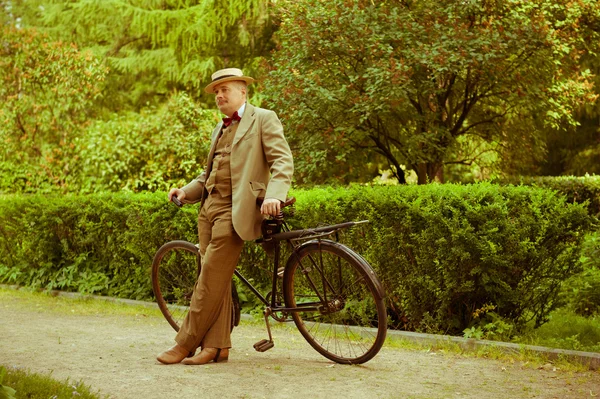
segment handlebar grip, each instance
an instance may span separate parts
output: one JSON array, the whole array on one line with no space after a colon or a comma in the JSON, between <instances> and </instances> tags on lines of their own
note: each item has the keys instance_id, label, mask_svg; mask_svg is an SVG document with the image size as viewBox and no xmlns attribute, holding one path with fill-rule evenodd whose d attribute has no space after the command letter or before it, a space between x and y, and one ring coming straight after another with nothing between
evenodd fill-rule
<instances>
[{"instance_id":1,"label":"handlebar grip","mask_svg":"<svg viewBox=\"0 0 600 399\"><path fill-rule=\"evenodd\" d=\"M183 206L183 203L176 197L178 196L173 195L171 198L171 200L176 206L181 207Z\"/></svg>"}]
</instances>

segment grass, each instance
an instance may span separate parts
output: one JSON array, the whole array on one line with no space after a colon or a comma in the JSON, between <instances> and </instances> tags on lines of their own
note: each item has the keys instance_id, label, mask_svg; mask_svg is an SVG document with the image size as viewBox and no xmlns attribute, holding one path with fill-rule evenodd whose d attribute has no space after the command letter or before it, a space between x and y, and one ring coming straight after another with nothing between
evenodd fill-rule
<instances>
[{"instance_id":1,"label":"grass","mask_svg":"<svg viewBox=\"0 0 600 399\"><path fill-rule=\"evenodd\" d=\"M410 340L394 338L388 338L385 346L401 349L431 353L463 356L469 358L481 358L497 360L511 364L518 363L522 366L535 369L540 368L546 368L576 372L588 371L589 367L571 359L565 358L551 359L542 353L530 351L524 348L517 351L506 351L493 345L489 346L479 347L475 350L468 350L455 342L445 341L441 340L435 343L420 343Z\"/></svg>"},{"instance_id":2,"label":"grass","mask_svg":"<svg viewBox=\"0 0 600 399\"><path fill-rule=\"evenodd\" d=\"M73 297L57 296L45 291L41 292L27 288L15 289L0 287L0 303L15 302L30 309L39 309L40 313L49 311L61 314L95 315L97 314L112 315L135 316L151 316L162 317L160 310L156 306L128 305L119 302L106 300L99 300L92 297L80 296Z\"/></svg>"},{"instance_id":3,"label":"grass","mask_svg":"<svg viewBox=\"0 0 600 399\"><path fill-rule=\"evenodd\" d=\"M567 309L558 309L551 314L549 321L537 329L532 329L527 333L519 337L517 342L527 344L545 346L555 348L593 352L600 352L600 315L586 317L578 315Z\"/></svg>"},{"instance_id":4,"label":"grass","mask_svg":"<svg viewBox=\"0 0 600 399\"><path fill-rule=\"evenodd\" d=\"M98 393L93 393L88 386L80 382L62 381L58 381L54 379L49 375L43 375L30 372L26 370L8 367L0 366L0 382L0 397L2 397L2 386L11 388L15 390L14 394L7 396L7 399L18 399L22 398L33 399L65 399L69 398L88 399L98 399L107 398L107 396L102 396Z\"/></svg>"}]
</instances>

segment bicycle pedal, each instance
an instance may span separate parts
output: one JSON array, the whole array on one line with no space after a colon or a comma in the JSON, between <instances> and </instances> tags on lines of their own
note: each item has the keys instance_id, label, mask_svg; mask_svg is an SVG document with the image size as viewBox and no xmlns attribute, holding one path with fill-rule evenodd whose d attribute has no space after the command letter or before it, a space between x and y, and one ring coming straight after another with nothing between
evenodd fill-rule
<instances>
[{"instance_id":1,"label":"bicycle pedal","mask_svg":"<svg viewBox=\"0 0 600 399\"><path fill-rule=\"evenodd\" d=\"M269 342L269 340L265 339L262 340L254 344L253 347L256 349L262 345L263 345Z\"/></svg>"},{"instance_id":2,"label":"bicycle pedal","mask_svg":"<svg viewBox=\"0 0 600 399\"><path fill-rule=\"evenodd\" d=\"M264 339L253 345L255 350L259 352L264 352L274 347L274 342Z\"/></svg>"}]
</instances>

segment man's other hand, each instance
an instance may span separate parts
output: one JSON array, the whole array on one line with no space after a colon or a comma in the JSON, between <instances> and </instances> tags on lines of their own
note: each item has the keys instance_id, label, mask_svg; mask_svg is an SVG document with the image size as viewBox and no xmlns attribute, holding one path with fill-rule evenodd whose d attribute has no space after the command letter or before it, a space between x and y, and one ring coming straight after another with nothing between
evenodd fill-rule
<instances>
[{"instance_id":1,"label":"man's other hand","mask_svg":"<svg viewBox=\"0 0 600 399\"><path fill-rule=\"evenodd\" d=\"M277 216L279 213L281 208L280 207L281 203L282 202L277 199L273 198L266 198L263 202L263 203L260 210L263 215Z\"/></svg>"}]
</instances>

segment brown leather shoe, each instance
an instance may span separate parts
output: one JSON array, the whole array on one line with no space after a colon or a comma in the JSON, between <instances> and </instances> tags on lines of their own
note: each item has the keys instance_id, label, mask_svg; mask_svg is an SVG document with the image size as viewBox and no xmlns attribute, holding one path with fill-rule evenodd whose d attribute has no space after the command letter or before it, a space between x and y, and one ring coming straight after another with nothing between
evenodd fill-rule
<instances>
[{"instance_id":1,"label":"brown leather shoe","mask_svg":"<svg viewBox=\"0 0 600 399\"><path fill-rule=\"evenodd\" d=\"M192 357L185 358L181 363L188 365L201 365L206 364L213 361L216 362L225 362L228 360L229 350L228 348L221 349L219 348L203 348L200 353Z\"/></svg>"},{"instance_id":2,"label":"brown leather shoe","mask_svg":"<svg viewBox=\"0 0 600 399\"><path fill-rule=\"evenodd\" d=\"M190 355L189 351L177 344L165 352L163 352L156 357L158 361L164 364L174 364L179 363L188 356Z\"/></svg>"}]
</instances>

